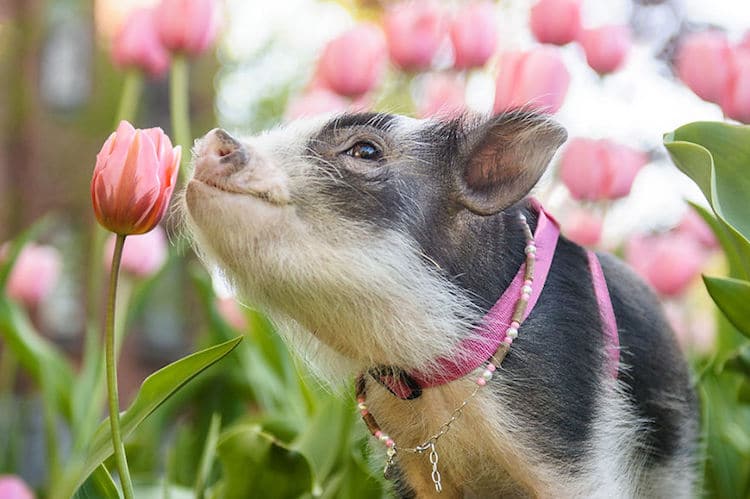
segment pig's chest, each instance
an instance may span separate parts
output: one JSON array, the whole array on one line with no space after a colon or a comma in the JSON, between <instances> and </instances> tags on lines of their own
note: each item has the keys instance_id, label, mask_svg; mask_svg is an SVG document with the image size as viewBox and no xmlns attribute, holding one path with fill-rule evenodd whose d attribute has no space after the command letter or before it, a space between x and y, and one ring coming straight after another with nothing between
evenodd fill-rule
<instances>
[{"instance_id":1,"label":"pig's chest","mask_svg":"<svg viewBox=\"0 0 750 499\"><path fill-rule=\"evenodd\" d=\"M541 485L537 476L531 470L528 452L523 445L522 422L512 420L509 411L503 410L502 401L495 400L488 387L480 389L474 397L470 397L476 386L471 376L449 384L424 390L421 396L413 400L401 400L369 378L367 405L383 432L392 437L396 444L397 452L394 462L400 469L406 481L418 497L526 497L538 495ZM429 443L431 437L438 435L433 455L429 447L422 454L408 450ZM438 495L434 486L439 474L442 492ZM466 402L462 410L456 411Z\"/></svg>"}]
</instances>

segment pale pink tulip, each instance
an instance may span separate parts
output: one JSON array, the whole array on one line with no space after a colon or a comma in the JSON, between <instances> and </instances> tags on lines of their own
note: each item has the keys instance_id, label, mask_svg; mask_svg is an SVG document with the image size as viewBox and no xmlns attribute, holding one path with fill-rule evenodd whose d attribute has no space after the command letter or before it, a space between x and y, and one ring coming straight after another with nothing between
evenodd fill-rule
<instances>
[{"instance_id":1,"label":"pale pink tulip","mask_svg":"<svg viewBox=\"0 0 750 499\"><path fill-rule=\"evenodd\" d=\"M538 110L543 112L554 113L560 108L566 95L570 80L569 74L556 48L546 46L533 49L527 52L506 52L501 56L496 84L494 111L498 112L525 107Z\"/></svg>"},{"instance_id":2,"label":"pale pink tulip","mask_svg":"<svg viewBox=\"0 0 750 499\"><path fill-rule=\"evenodd\" d=\"M167 242L165 232L160 226L156 226L154 229L144 234L130 236L125 241L121 262L121 269L134 276L143 278L155 274L165 263L167 256ZM107 240L104 253L104 262L107 269L111 267L116 238L114 234Z\"/></svg>"},{"instance_id":3,"label":"pale pink tulip","mask_svg":"<svg viewBox=\"0 0 750 499\"><path fill-rule=\"evenodd\" d=\"M18 256L11 271L7 285L7 295L28 307L33 309L47 296L57 283L62 267L62 258L58 250L53 247L30 243L26 245ZM8 252L5 248L0 254L0 261L6 257L2 254Z\"/></svg>"},{"instance_id":4,"label":"pale pink tulip","mask_svg":"<svg viewBox=\"0 0 750 499\"><path fill-rule=\"evenodd\" d=\"M718 31L705 31L686 36L682 40L678 48L676 56L676 67L679 78L684 83L700 98L710 102L720 103L725 93L731 74L731 48L725 33Z\"/></svg>"},{"instance_id":5,"label":"pale pink tulip","mask_svg":"<svg viewBox=\"0 0 750 499\"><path fill-rule=\"evenodd\" d=\"M495 6L489 2L483 1L470 3L459 12L452 23L450 34L454 52L454 66L459 69L465 69L484 66L495 50L498 37Z\"/></svg>"},{"instance_id":6,"label":"pale pink tulip","mask_svg":"<svg viewBox=\"0 0 750 499\"><path fill-rule=\"evenodd\" d=\"M174 53L183 53L189 56L198 56L205 52L215 41L218 27L219 6L217 0L162 0L157 9L157 21L161 40L165 47Z\"/></svg>"},{"instance_id":7,"label":"pale pink tulip","mask_svg":"<svg viewBox=\"0 0 750 499\"><path fill-rule=\"evenodd\" d=\"M132 11L128 16L115 37L112 46L112 56L116 65L122 68L135 68L153 77L163 76L169 68L169 54L162 44L157 31L154 9L142 8Z\"/></svg>"},{"instance_id":8,"label":"pale pink tulip","mask_svg":"<svg viewBox=\"0 0 750 499\"><path fill-rule=\"evenodd\" d=\"M750 124L750 49L745 49L738 47L733 50L731 56L731 69L730 75L720 102L721 107L725 115L730 118L746 124Z\"/></svg>"},{"instance_id":9,"label":"pale pink tulip","mask_svg":"<svg viewBox=\"0 0 750 499\"><path fill-rule=\"evenodd\" d=\"M0 499L34 499L34 494L22 479L14 475L0 475Z\"/></svg>"},{"instance_id":10,"label":"pale pink tulip","mask_svg":"<svg viewBox=\"0 0 750 499\"><path fill-rule=\"evenodd\" d=\"M182 151L179 146L173 148L170 140L160 128L136 130L126 121L122 121L115 132L110 135L97 156L91 186L91 192L94 211L99 223L107 229L118 234L138 234L147 232L157 225L163 216L175 186Z\"/></svg>"},{"instance_id":11,"label":"pale pink tulip","mask_svg":"<svg viewBox=\"0 0 750 499\"><path fill-rule=\"evenodd\" d=\"M437 116L445 118L454 118L466 110L465 96L465 88L463 84L454 77L446 75L430 75L425 82L422 98L420 100L418 108L418 116L424 118Z\"/></svg>"},{"instance_id":12,"label":"pale pink tulip","mask_svg":"<svg viewBox=\"0 0 750 499\"><path fill-rule=\"evenodd\" d=\"M580 12L581 0L540 0L532 7L530 15L530 25L532 33L539 42L560 45L564 45L575 40L581 29Z\"/></svg>"},{"instance_id":13,"label":"pale pink tulip","mask_svg":"<svg viewBox=\"0 0 750 499\"><path fill-rule=\"evenodd\" d=\"M714 233L708 224L693 209L689 209L685 214L678 225L676 231L692 237L707 249L718 249L720 245Z\"/></svg>"},{"instance_id":14,"label":"pale pink tulip","mask_svg":"<svg viewBox=\"0 0 750 499\"><path fill-rule=\"evenodd\" d=\"M574 138L569 142L562 155L559 176L570 192L573 198L581 200L592 200L615 199L628 195L635 177L642 167L649 161L646 154L626 146L615 143L605 139L597 140L582 138Z\"/></svg>"},{"instance_id":15,"label":"pale pink tulip","mask_svg":"<svg viewBox=\"0 0 750 499\"><path fill-rule=\"evenodd\" d=\"M631 37L629 28L625 26L603 26L595 29L585 29L580 32L578 39L585 53L588 65L599 74L607 74L615 71L621 67L625 61L631 46Z\"/></svg>"},{"instance_id":16,"label":"pale pink tulip","mask_svg":"<svg viewBox=\"0 0 750 499\"><path fill-rule=\"evenodd\" d=\"M345 32L327 44L322 53L318 65L316 78L324 85L338 94L353 97L359 96L371 90L381 81L386 65L386 49L384 36L379 27L369 23L362 23Z\"/></svg>"},{"instance_id":17,"label":"pale pink tulip","mask_svg":"<svg viewBox=\"0 0 750 499\"><path fill-rule=\"evenodd\" d=\"M343 112L349 107L349 101L345 98L338 94L323 88L316 88L292 99L289 103L286 110L285 117L290 120L308 116L313 116L323 114Z\"/></svg>"},{"instance_id":18,"label":"pale pink tulip","mask_svg":"<svg viewBox=\"0 0 750 499\"><path fill-rule=\"evenodd\" d=\"M625 249L625 256L628 263L661 295L671 297L681 295L697 277L708 256L708 252L692 237L676 232L670 232L661 234L633 236L627 243Z\"/></svg>"},{"instance_id":19,"label":"pale pink tulip","mask_svg":"<svg viewBox=\"0 0 750 499\"><path fill-rule=\"evenodd\" d=\"M601 217L589 210L579 208L572 212L565 220L562 226L563 232L566 237L576 243L583 246L593 247L599 243L601 239L603 227L603 222Z\"/></svg>"},{"instance_id":20,"label":"pale pink tulip","mask_svg":"<svg viewBox=\"0 0 750 499\"><path fill-rule=\"evenodd\" d=\"M446 26L444 14L436 2L428 0L415 0L399 3L387 10L384 20L384 26L391 60L402 69L413 71L423 70L429 68L436 53L445 36Z\"/></svg>"},{"instance_id":21,"label":"pale pink tulip","mask_svg":"<svg viewBox=\"0 0 750 499\"><path fill-rule=\"evenodd\" d=\"M215 303L219 313L228 324L238 331L246 331L248 327L247 318L240 304L230 297L222 298L217 297Z\"/></svg>"}]
</instances>

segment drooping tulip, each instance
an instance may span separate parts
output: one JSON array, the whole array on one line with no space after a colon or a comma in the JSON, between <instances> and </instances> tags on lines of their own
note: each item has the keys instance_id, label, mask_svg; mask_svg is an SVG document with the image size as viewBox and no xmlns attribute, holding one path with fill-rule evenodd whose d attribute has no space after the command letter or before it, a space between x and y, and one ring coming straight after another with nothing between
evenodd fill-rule
<instances>
[{"instance_id":1,"label":"drooping tulip","mask_svg":"<svg viewBox=\"0 0 750 499\"><path fill-rule=\"evenodd\" d=\"M182 150L178 146L173 148L170 140L160 128L137 130L124 120L107 140L98 154L91 184L91 191L94 211L100 224L112 232L125 235L145 233L154 228L162 218L174 189Z\"/></svg>"},{"instance_id":2,"label":"drooping tulip","mask_svg":"<svg viewBox=\"0 0 750 499\"><path fill-rule=\"evenodd\" d=\"M625 249L625 256L627 261L634 269L640 275L662 296L673 297L682 294L698 275L705 262L708 253L695 239L679 232L669 232L667 233L646 236L640 235L631 238L627 243Z\"/></svg>"},{"instance_id":3,"label":"drooping tulip","mask_svg":"<svg viewBox=\"0 0 750 499\"><path fill-rule=\"evenodd\" d=\"M594 29L585 29L580 32L578 39L585 53L588 65L599 74L606 74L614 72L623 65L630 49L631 43L630 29L626 26L604 26Z\"/></svg>"},{"instance_id":4,"label":"drooping tulip","mask_svg":"<svg viewBox=\"0 0 750 499\"><path fill-rule=\"evenodd\" d=\"M470 3L460 11L452 22L450 34L454 52L454 66L458 69L464 69L483 66L495 51L498 36L494 4L485 1Z\"/></svg>"},{"instance_id":5,"label":"drooping tulip","mask_svg":"<svg viewBox=\"0 0 750 499\"><path fill-rule=\"evenodd\" d=\"M405 70L418 71L428 69L445 35L446 25L443 12L435 1L428 0L415 0L396 4L385 13L384 25L390 57L394 64Z\"/></svg>"},{"instance_id":6,"label":"drooping tulip","mask_svg":"<svg viewBox=\"0 0 750 499\"><path fill-rule=\"evenodd\" d=\"M165 47L173 52L195 57L201 55L212 45L215 40L218 28L219 5L217 0L162 0L157 9L157 21L161 40Z\"/></svg>"},{"instance_id":7,"label":"drooping tulip","mask_svg":"<svg viewBox=\"0 0 750 499\"><path fill-rule=\"evenodd\" d=\"M640 151L605 139L597 140L582 138L574 138L569 143L562 154L559 176L570 192L573 198L580 200L592 200L615 199L628 195L635 177L640 170L648 161L647 155Z\"/></svg>"},{"instance_id":8,"label":"drooping tulip","mask_svg":"<svg viewBox=\"0 0 750 499\"><path fill-rule=\"evenodd\" d=\"M159 225L152 230L143 234L130 236L125 241L121 261L121 269L131 275L142 278L155 274L165 263L167 256L167 242L165 232ZM107 241L104 253L104 262L107 269L111 268L112 258L114 252L116 236L113 234Z\"/></svg>"},{"instance_id":9,"label":"drooping tulip","mask_svg":"<svg viewBox=\"0 0 750 499\"><path fill-rule=\"evenodd\" d=\"M698 241L701 245L707 249L715 249L719 248L719 243L714 233L708 225L695 210L689 209L685 214L677 226L676 230L693 238Z\"/></svg>"},{"instance_id":10,"label":"drooping tulip","mask_svg":"<svg viewBox=\"0 0 750 499\"><path fill-rule=\"evenodd\" d=\"M14 475L0 475L0 498L5 499L34 499L34 494L22 479Z\"/></svg>"},{"instance_id":11,"label":"drooping tulip","mask_svg":"<svg viewBox=\"0 0 750 499\"><path fill-rule=\"evenodd\" d=\"M577 38L581 28L580 12L581 6L581 0L539 0L532 8L530 14L530 25L532 33L539 42L560 45L564 45L573 41Z\"/></svg>"},{"instance_id":12,"label":"drooping tulip","mask_svg":"<svg viewBox=\"0 0 750 499\"><path fill-rule=\"evenodd\" d=\"M496 84L494 111L498 112L525 107L538 110L543 112L554 113L560 108L566 95L570 80L569 74L556 48L550 47L539 47L526 52L506 52L501 56Z\"/></svg>"},{"instance_id":13,"label":"drooping tulip","mask_svg":"<svg viewBox=\"0 0 750 499\"><path fill-rule=\"evenodd\" d=\"M33 309L47 296L57 283L62 267L62 258L58 250L53 247L31 243L26 245L18 256L10 273L7 285L7 295L28 307ZM4 250L0 255L0 262L3 258Z\"/></svg>"},{"instance_id":14,"label":"drooping tulip","mask_svg":"<svg viewBox=\"0 0 750 499\"><path fill-rule=\"evenodd\" d=\"M454 117L465 111L466 107L465 96L465 85L454 77L443 75L429 75L425 82L421 98L418 104L418 116L424 118L438 116L444 118L449 118Z\"/></svg>"},{"instance_id":15,"label":"drooping tulip","mask_svg":"<svg viewBox=\"0 0 750 499\"><path fill-rule=\"evenodd\" d=\"M750 124L750 48L744 48L738 47L732 50L731 59L730 75L720 102L721 108L726 116L746 124Z\"/></svg>"},{"instance_id":16,"label":"drooping tulip","mask_svg":"<svg viewBox=\"0 0 750 499\"><path fill-rule=\"evenodd\" d=\"M710 102L721 103L731 75L731 47L726 35L722 32L713 30L690 34L682 39L678 48L675 61L678 76L692 91L702 99Z\"/></svg>"},{"instance_id":17,"label":"drooping tulip","mask_svg":"<svg viewBox=\"0 0 750 499\"><path fill-rule=\"evenodd\" d=\"M157 31L154 9L142 8L131 12L119 30L113 41L112 50L112 57L118 67L125 68L135 68L153 77L159 77L165 74L169 67L169 54L162 44Z\"/></svg>"},{"instance_id":18,"label":"drooping tulip","mask_svg":"<svg viewBox=\"0 0 750 499\"><path fill-rule=\"evenodd\" d=\"M373 89L380 81L384 73L387 60L385 38L379 27L369 23L362 23L345 32L327 44L323 51L318 64L316 78L328 88L341 95L352 97L357 97Z\"/></svg>"},{"instance_id":19,"label":"drooping tulip","mask_svg":"<svg viewBox=\"0 0 750 499\"><path fill-rule=\"evenodd\" d=\"M601 239L603 227L603 223L601 217L589 210L579 208L572 212L564 221L562 228L564 235L571 240L583 246L593 247L598 244Z\"/></svg>"}]
</instances>

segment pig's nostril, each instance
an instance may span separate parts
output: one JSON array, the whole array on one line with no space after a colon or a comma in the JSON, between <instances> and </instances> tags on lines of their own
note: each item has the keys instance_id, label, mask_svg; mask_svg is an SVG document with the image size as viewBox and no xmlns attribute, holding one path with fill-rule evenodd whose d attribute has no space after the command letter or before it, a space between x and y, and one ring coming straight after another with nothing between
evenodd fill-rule
<instances>
[{"instance_id":1,"label":"pig's nostril","mask_svg":"<svg viewBox=\"0 0 750 499\"><path fill-rule=\"evenodd\" d=\"M230 155L234 150L227 147L222 146L217 151L219 156L223 158L224 157Z\"/></svg>"},{"instance_id":2,"label":"pig's nostril","mask_svg":"<svg viewBox=\"0 0 750 499\"><path fill-rule=\"evenodd\" d=\"M242 144L225 130L217 128L213 130L210 134L214 152L216 154L222 159L243 148Z\"/></svg>"}]
</instances>

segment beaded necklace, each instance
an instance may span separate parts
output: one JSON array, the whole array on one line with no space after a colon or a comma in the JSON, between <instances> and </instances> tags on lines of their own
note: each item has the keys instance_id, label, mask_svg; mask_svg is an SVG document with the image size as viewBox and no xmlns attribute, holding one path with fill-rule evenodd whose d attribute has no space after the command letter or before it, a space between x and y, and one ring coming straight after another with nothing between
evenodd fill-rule
<instances>
[{"instance_id":1,"label":"beaded necklace","mask_svg":"<svg viewBox=\"0 0 750 499\"><path fill-rule=\"evenodd\" d=\"M386 446L386 461L384 469L384 475L387 480L393 478L391 473L398 451L419 454L423 454L429 451L428 458L432 467L431 478L437 492L442 492L442 484L441 477L438 467L439 456L437 448L437 441L450 430L452 424L462 416L463 410L479 391L489 381L506 356L514 339L518 337L518 330L523 322L525 313L531 296L536 256L536 245L534 237L524 215L520 213L518 218L521 223L526 241L525 252L526 258L525 263L524 280L520 296L515 305L510 325L505 332L505 336L495 352L489 358L480 376L475 380L476 386L471 393L453 412L448 420L440 426L434 434L420 444L413 447L401 447L388 435L384 433L366 405L366 384L364 373L360 374L356 381L356 388L357 406L364 422L373 436Z\"/></svg>"}]
</instances>

